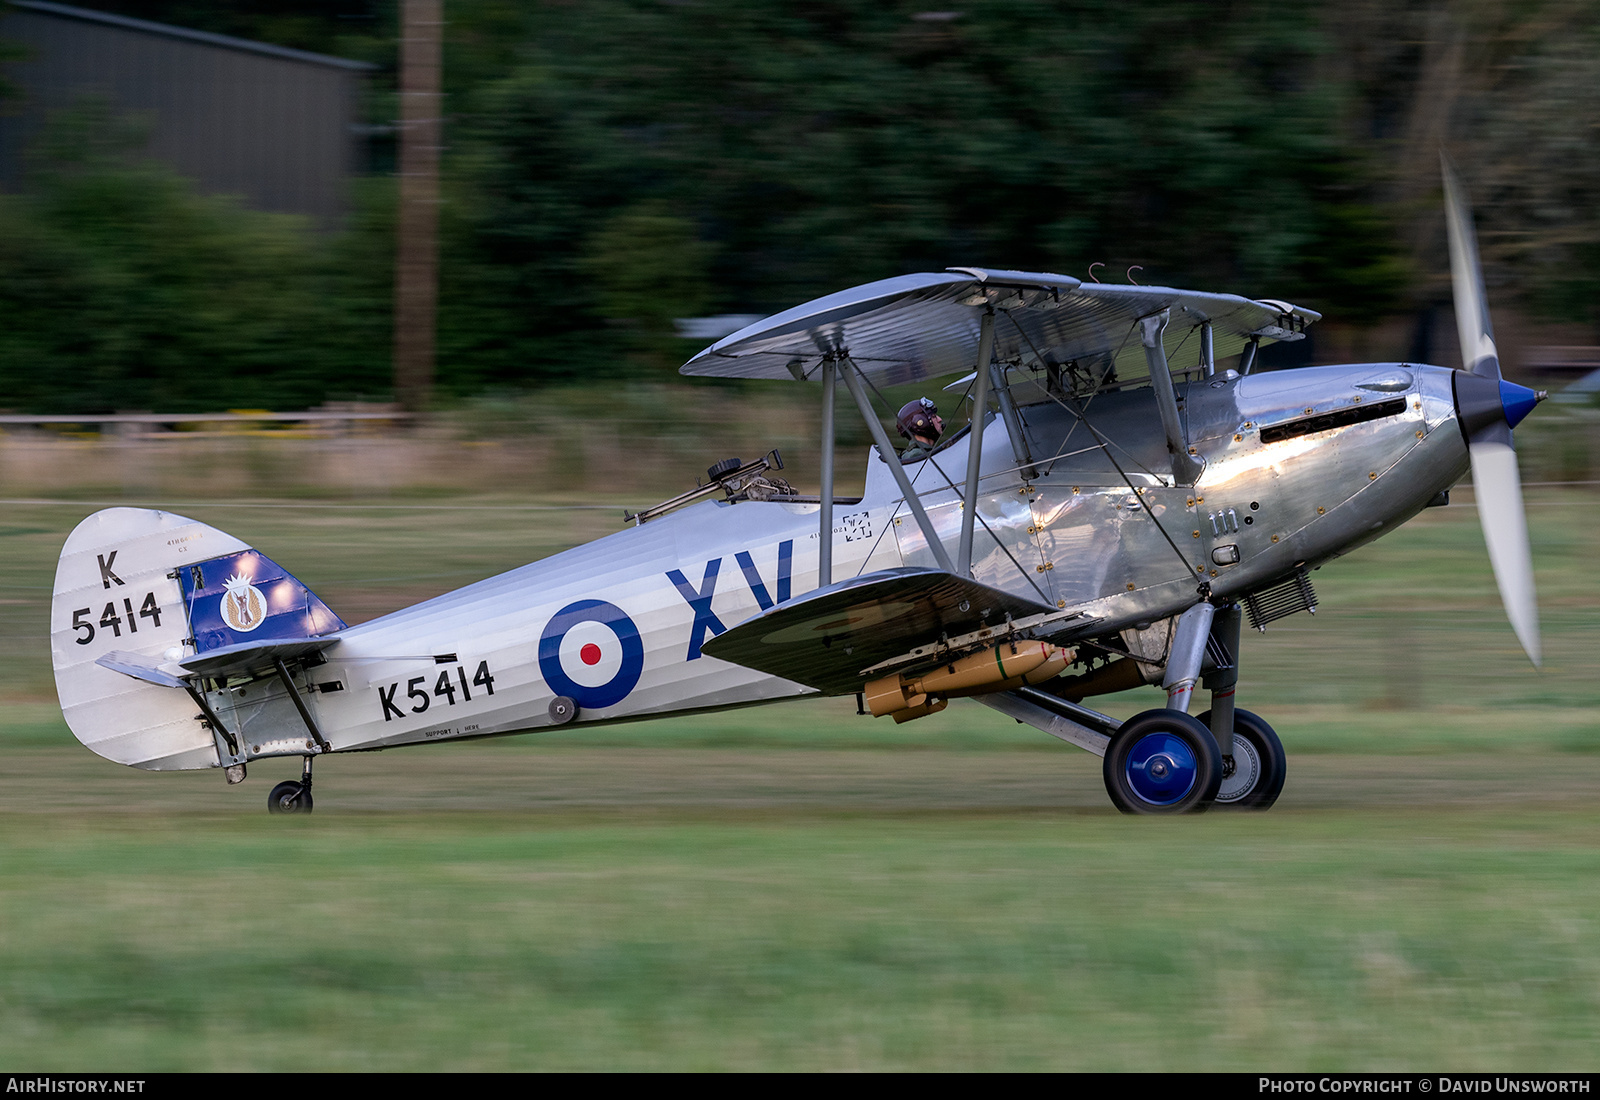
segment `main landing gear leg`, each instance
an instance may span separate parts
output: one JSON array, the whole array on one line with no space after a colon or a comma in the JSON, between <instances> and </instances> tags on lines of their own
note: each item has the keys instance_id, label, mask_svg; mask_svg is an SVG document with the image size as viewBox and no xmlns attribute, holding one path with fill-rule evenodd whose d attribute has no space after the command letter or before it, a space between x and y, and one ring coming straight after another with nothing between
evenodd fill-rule
<instances>
[{"instance_id":1,"label":"main landing gear leg","mask_svg":"<svg viewBox=\"0 0 1600 1100\"><path fill-rule=\"evenodd\" d=\"M308 753L304 758L303 774L300 782L288 781L279 784L269 793L268 804L269 812L274 814L311 813L313 808L311 789L313 756ZM308 749L315 747L325 753L332 749L300 694L283 659L278 657L274 662L280 681L303 721L313 740L305 742Z\"/></svg>"},{"instance_id":2,"label":"main landing gear leg","mask_svg":"<svg viewBox=\"0 0 1600 1100\"><path fill-rule=\"evenodd\" d=\"M1223 776L1215 801L1218 807L1260 810L1269 809L1280 794L1286 775L1286 755L1275 731L1257 715L1234 707L1242 612L1236 603L1217 612L1212 633L1230 657L1229 667L1220 667L1206 676L1205 686L1211 690L1212 708L1198 718L1207 725L1223 752Z\"/></svg>"},{"instance_id":3,"label":"main landing gear leg","mask_svg":"<svg viewBox=\"0 0 1600 1100\"><path fill-rule=\"evenodd\" d=\"M1167 709L1187 713L1195 684L1199 679L1216 610L1209 602L1202 601L1181 615L1175 629L1163 682L1168 698Z\"/></svg>"},{"instance_id":4,"label":"main landing gear leg","mask_svg":"<svg viewBox=\"0 0 1600 1100\"><path fill-rule=\"evenodd\" d=\"M1204 723L1187 715L1187 707L1200 672L1215 609L1202 601L1179 618L1163 685L1168 691L1168 708L1143 712L1124 723L1112 737L1103 760L1103 779L1112 802L1125 813L1162 814L1204 811L1215 798L1222 780L1222 758L1215 739Z\"/></svg>"},{"instance_id":5,"label":"main landing gear leg","mask_svg":"<svg viewBox=\"0 0 1600 1100\"><path fill-rule=\"evenodd\" d=\"M302 778L299 782L287 781L277 784L270 793L268 799L268 811L273 814L308 814L313 811L312 784L313 757L307 754L304 758Z\"/></svg>"},{"instance_id":6,"label":"main landing gear leg","mask_svg":"<svg viewBox=\"0 0 1600 1100\"><path fill-rule=\"evenodd\" d=\"M1204 677L1203 685L1211 692L1212 707L1207 713L1207 724L1218 744L1223 757L1224 783L1234 771L1234 750L1232 736L1235 694L1238 677L1238 657L1242 612L1238 604L1234 603L1218 611L1213 619L1212 634L1228 659Z\"/></svg>"}]
</instances>

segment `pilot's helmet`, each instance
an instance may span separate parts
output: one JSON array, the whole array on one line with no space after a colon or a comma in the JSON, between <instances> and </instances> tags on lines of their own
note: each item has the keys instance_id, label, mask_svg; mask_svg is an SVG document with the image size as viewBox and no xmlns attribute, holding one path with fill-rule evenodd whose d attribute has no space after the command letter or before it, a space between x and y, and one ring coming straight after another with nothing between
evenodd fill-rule
<instances>
[{"instance_id":1,"label":"pilot's helmet","mask_svg":"<svg viewBox=\"0 0 1600 1100\"><path fill-rule=\"evenodd\" d=\"M905 404L897 415L896 425L903 438L910 439L916 434L936 440L942 431L942 424L938 420L938 411L934 402L926 397L921 397Z\"/></svg>"}]
</instances>

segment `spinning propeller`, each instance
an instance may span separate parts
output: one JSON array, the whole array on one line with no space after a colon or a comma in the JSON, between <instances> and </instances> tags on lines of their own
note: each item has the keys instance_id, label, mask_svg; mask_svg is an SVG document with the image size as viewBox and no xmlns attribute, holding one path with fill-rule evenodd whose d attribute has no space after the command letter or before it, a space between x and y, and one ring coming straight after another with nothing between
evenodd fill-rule
<instances>
[{"instance_id":1,"label":"spinning propeller","mask_svg":"<svg viewBox=\"0 0 1600 1100\"><path fill-rule=\"evenodd\" d=\"M1541 651L1533 573L1519 469L1511 431L1547 395L1503 380L1491 325L1470 211L1448 160L1441 154L1454 302L1464 370L1455 376L1455 399L1459 419L1467 439L1475 495L1491 563L1509 621L1533 665L1540 665Z\"/></svg>"}]
</instances>

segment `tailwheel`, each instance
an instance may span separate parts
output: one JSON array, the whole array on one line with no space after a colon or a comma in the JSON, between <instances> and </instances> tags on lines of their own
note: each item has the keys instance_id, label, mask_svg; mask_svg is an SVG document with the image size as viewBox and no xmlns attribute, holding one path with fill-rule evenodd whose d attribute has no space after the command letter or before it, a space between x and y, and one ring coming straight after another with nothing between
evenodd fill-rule
<instances>
[{"instance_id":1,"label":"tailwheel","mask_svg":"<svg viewBox=\"0 0 1600 1100\"><path fill-rule=\"evenodd\" d=\"M1143 712L1126 721L1112 737L1103 761L1103 776L1109 796L1120 811L1133 814L1171 814L1204 811L1215 797L1222 781L1221 755L1214 739L1204 723L1177 710L1161 709Z\"/></svg>"},{"instance_id":2,"label":"tailwheel","mask_svg":"<svg viewBox=\"0 0 1600 1100\"><path fill-rule=\"evenodd\" d=\"M1223 779L1215 799L1217 806L1240 809L1265 810L1271 807L1280 795L1286 776L1286 754L1275 731L1257 715L1245 710L1234 710L1233 768ZM1199 721L1209 726L1210 711L1199 716Z\"/></svg>"},{"instance_id":3,"label":"tailwheel","mask_svg":"<svg viewBox=\"0 0 1600 1100\"><path fill-rule=\"evenodd\" d=\"M268 811L273 814L290 814L311 813L313 809L313 800L309 786L296 781L285 781L276 785L271 791L268 797Z\"/></svg>"}]
</instances>

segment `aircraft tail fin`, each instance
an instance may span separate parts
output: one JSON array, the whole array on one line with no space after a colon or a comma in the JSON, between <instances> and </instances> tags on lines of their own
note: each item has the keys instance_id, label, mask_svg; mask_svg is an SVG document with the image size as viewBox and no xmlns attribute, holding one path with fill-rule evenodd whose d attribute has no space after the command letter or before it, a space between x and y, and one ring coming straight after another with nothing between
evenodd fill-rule
<instances>
[{"instance_id":1,"label":"aircraft tail fin","mask_svg":"<svg viewBox=\"0 0 1600 1100\"><path fill-rule=\"evenodd\" d=\"M337 615L295 578L244 542L208 525L164 511L112 507L85 518L69 536L59 559L52 602L51 647L58 694L68 726L82 743L106 759L154 771L215 767L221 764L213 732L203 724L183 683L177 662L213 651L321 637L346 627ZM167 668L167 678L138 676L123 666Z\"/></svg>"},{"instance_id":2,"label":"aircraft tail fin","mask_svg":"<svg viewBox=\"0 0 1600 1100\"><path fill-rule=\"evenodd\" d=\"M209 560L185 565L176 570L183 595L196 652L202 653L242 643L317 637L344 629L347 625L308 588L266 556L251 548Z\"/></svg>"}]
</instances>

